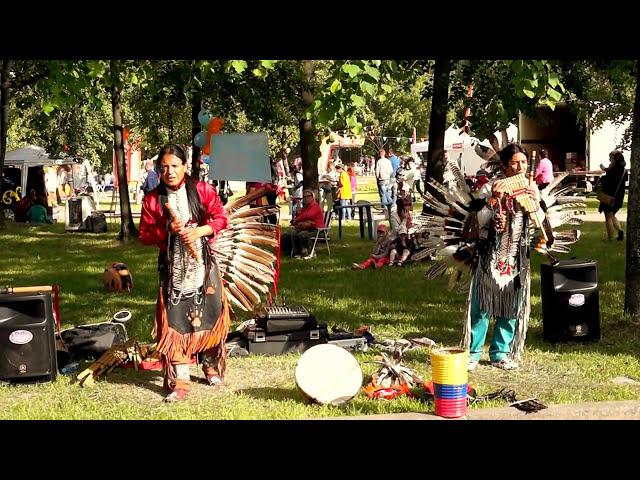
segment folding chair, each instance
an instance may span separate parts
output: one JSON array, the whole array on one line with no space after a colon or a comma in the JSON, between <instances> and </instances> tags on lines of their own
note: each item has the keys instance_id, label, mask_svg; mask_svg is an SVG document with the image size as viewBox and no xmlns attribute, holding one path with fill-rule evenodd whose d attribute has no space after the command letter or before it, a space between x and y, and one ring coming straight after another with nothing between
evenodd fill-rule
<instances>
[{"instance_id":1,"label":"folding chair","mask_svg":"<svg viewBox=\"0 0 640 480\"><path fill-rule=\"evenodd\" d=\"M330 257L329 239L328 235L330 231L333 211L328 209L324 214L324 227L317 229L312 249L308 256L312 258L315 253L316 244L317 244L319 240L324 242L326 244L329 256ZM320 238L322 234L322 238Z\"/></svg>"}]
</instances>

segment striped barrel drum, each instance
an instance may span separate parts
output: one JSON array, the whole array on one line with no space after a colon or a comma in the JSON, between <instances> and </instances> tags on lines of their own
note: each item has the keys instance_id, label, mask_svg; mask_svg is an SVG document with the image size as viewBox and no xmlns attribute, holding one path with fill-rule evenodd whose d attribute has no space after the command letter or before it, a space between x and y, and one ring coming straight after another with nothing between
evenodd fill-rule
<instances>
[{"instance_id":1,"label":"striped barrel drum","mask_svg":"<svg viewBox=\"0 0 640 480\"><path fill-rule=\"evenodd\" d=\"M431 363L434 388L435 414L447 418L457 418L467 415L467 398L468 376L467 367L469 356L468 351L460 348L447 348L431 351Z\"/></svg>"}]
</instances>

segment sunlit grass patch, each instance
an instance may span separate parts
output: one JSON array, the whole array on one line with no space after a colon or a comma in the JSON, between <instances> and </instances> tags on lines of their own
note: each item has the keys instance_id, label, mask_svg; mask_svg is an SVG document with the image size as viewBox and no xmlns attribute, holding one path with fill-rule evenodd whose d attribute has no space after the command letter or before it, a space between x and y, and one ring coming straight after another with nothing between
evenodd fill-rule
<instances>
[{"instance_id":1,"label":"sunlit grass patch","mask_svg":"<svg viewBox=\"0 0 640 480\"><path fill-rule=\"evenodd\" d=\"M176 405L163 404L162 378L159 373L117 369L91 389L80 388L71 377L59 376L57 382L38 385L0 386L0 418L49 419L180 419L290 419L400 412L433 412L433 405L409 397L391 401L369 400L362 393L341 407L308 405L296 388L294 374L299 355L293 354L273 357L254 356L229 359L226 388L213 390L199 381L203 373L192 367L193 391L189 401ZM319 247L316 258L308 261L283 257L278 293L285 296L288 304L304 304L321 322L351 330L369 324L376 339L429 337L442 346L457 346L462 330L466 296L447 290L447 277L429 281L424 276L428 264L364 271L351 271L351 264L367 257L372 246L371 241L359 237L358 222L348 222L341 241L333 227L330 258L325 247ZM640 381L640 326L637 320L623 316L625 253L624 242L605 242L604 223L584 223L582 239L568 256L598 261L602 340L594 343L549 344L542 339L542 305L539 270L544 259L535 252L532 257L532 313L524 357L519 371L504 372L483 364L468 377L480 395L505 387L514 390L519 398L536 397L545 404L640 398L639 386L612 383L617 376ZM12 225L0 233L2 252L0 259L0 285L60 285L60 307L63 327L109 320L117 310L129 309L133 318L127 325L128 333L150 342L157 289L157 249L130 242L124 247L115 240L119 224L111 223L107 234L65 233L62 225L31 227ZM135 285L132 293L105 292L101 282L104 269L115 260L129 264ZM431 378L428 349L408 351L405 362L426 379ZM372 349L356 356L367 379L378 367L370 362L378 353ZM493 401L471 407L504 406L504 402ZM234 325L249 317L244 313L235 320Z\"/></svg>"}]
</instances>

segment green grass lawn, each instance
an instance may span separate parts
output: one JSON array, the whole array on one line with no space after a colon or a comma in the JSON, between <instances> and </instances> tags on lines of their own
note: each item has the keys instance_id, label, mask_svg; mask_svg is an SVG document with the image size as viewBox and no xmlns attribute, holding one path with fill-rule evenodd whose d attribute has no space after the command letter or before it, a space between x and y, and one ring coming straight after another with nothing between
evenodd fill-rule
<instances>
[{"instance_id":1,"label":"green grass lawn","mask_svg":"<svg viewBox=\"0 0 640 480\"><path fill-rule=\"evenodd\" d=\"M285 419L401 412L433 412L433 405L409 397L391 401L369 400L362 393L341 407L307 405L295 387L294 371L299 354L285 356L230 358L226 387L214 391L197 380L203 377L193 366L194 389L189 400L180 404L164 404L160 373L118 369L89 389L79 387L72 376L59 376L56 382L37 385L0 386L0 419ZM483 365L470 374L470 382L482 395L504 387L514 389L519 399L536 397L545 404L640 398L640 387L613 384L612 378L624 376L640 381L640 338L638 322L622 316L624 291L625 243L605 241L604 223L585 223L582 238L570 256L598 260L602 341L590 344L548 344L542 340L542 328L539 266L543 258L534 252L533 265L531 322L521 369L507 372ZM456 346L461 336L465 296L446 290L447 278L429 281L424 278L427 264L367 271L351 271L351 263L366 258L372 243L359 237L357 222L348 222L341 241L334 227L330 259L323 247L312 261L283 258L279 292L287 297L289 304L304 304L322 322L351 330L362 324L370 325L377 339L427 336L442 346ZM117 310L128 308L134 317L127 327L129 335L150 342L157 283L156 263L157 249L131 242L122 246L114 239L120 224L112 223L107 234L65 233L62 225L36 227L12 224L0 233L4 253L0 258L0 284L17 286L59 284L61 288L60 308L63 326L108 321ZM101 287L104 268L113 261L127 262L133 274L134 289L131 294L108 293ZM405 361L427 380L431 377L427 349L409 351ZM366 377L375 371L375 350L357 355ZM503 405L489 402L472 408Z\"/></svg>"}]
</instances>

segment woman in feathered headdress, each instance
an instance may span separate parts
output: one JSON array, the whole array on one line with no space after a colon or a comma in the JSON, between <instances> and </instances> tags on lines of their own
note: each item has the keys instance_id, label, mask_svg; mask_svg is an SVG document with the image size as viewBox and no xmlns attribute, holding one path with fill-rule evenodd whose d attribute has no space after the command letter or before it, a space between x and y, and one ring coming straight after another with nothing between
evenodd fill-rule
<instances>
[{"instance_id":1,"label":"woman in feathered headdress","mask_svg":"<svg viewBox=\"0 0 640 480\"><path fill-rule=\"evenodd\" d=\"M464 342L470 349L469 370L473 370L478 364L484 345L490 318L495 317L495 326L489 354L492 366L504 369L513 369L518 367L516 362L523 348L530 308L529 299L530 282L529 217L518 201L501 189L502 182L495 180L482 187L487 203L477 214L481 238L477 243L477 260L473 268L468 311L468 320L465 330ZM528 164L527 149L514 143L506 146L499 154L502 170L507 178L526 172ZM529 186L524 193L539 207L540 194L535 186Z\"/></svg>"}]
</instances>

